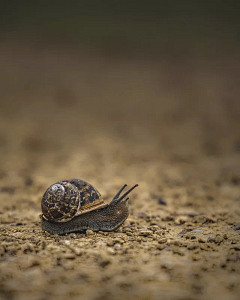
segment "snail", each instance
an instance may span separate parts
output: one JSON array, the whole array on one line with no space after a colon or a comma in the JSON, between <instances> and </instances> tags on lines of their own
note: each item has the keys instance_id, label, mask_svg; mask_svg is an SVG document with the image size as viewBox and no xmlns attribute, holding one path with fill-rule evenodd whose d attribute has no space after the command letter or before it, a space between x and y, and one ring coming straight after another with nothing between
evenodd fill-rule
<instances>
[{"instance_id":1,"label":"snail","mask_svg":"<svg viewBox=\"0 0 240 300\"><path fill-rule=\"evenodd\" d=\"M91 184L79 179L72 179L60 181L50 186L43 195L41 203L42 208L41 223L43 230L47 231L51 234L62 234L90 229L93 231L113 231L119 228L129 215L128 200L126 197L138 184L135 185L123 194L121 194L127 185L125 184L117 193L109 204L105 203L100 194Z\"/></svg>"}]
</instances>

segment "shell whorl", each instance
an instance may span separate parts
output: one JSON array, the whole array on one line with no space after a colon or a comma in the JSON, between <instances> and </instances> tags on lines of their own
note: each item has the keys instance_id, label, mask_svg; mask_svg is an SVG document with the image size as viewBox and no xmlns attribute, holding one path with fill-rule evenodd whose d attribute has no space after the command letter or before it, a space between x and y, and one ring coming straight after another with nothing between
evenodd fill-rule
<instances>
[{"instance_id":1,"label":"shell whorl","mask_svg":"<svg viewBox=\"0 0 240 300\"><path fill-rule=\"evenodd\" d=\"M74 217L87 212L103 207L107 205L103 200L99 192L89 184L87 182L77 179L71 179L58 182L50 186L46 191L43 196L42 201L42 210L44 218L50 221L59 222L66 222L70 220Z\"/></svg>"}]
</instances>

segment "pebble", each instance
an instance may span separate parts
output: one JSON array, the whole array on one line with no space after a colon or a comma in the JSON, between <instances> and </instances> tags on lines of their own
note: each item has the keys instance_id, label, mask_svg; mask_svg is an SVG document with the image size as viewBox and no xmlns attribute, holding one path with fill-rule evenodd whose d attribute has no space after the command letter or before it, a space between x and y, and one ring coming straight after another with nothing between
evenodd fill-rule
<instances>
[{"instance_id":1,"label":"pebble","mask_svg":"<svg viewBox=\"0 0 240 300\"><path fill-rule=\"evenodd\" d=\"M140 232L139 230L139 235L144 236L149 236L153 235L153 232L150 230L141 230Z\"/></svg>"},{"instance_id":2,"label":"pebble","mask_svg":"<svg viewBox=\"0 0 240 300\"><path fill-rule=\"evenodd\" d=\"M193 261L197 261L201 260L201 256L199 255L193 255L192 258Z\"/></svg>"},{"instance_id":3,"label":"pebble","mask_svg":"<svg viewBox=\"0 0 240 300\"><path fill-rule=\"evenodd\" d=\"M220 244L224 239L222 236L218 235L217 235L214 240L214 241L216 244Z\"/></svg>"},{"instance_id":4,"label":"pebble","mask_svg":"<svg viewBox=\"0 0 240 300\"><path fill-rule=\"evenodd\" d=\"M215 239L215 236L212 235L208 237L207 242L209 243L213 243Z\"/></svg>"},{"instance_id":5,"label":"pebble","mask_svg":"<svg viewBox=\"0 0 240 300\"><path fill-rule=\"evenodd\" d=\"M173 244L180 247L184 247L185 245L185 244L182 240L178 239L180 240L176 240L172 241L172 245Z\"/></svg>"},{"instance_id":6,"label":"pebble","mask_svg":"<svg viewBox=\"0 0 240 300\"><path fill-rule=\"evenodd\" d=\"M154 235L152 236L154 240L159 240L160 238L160 236L156 234L152 234Z\"/></svg>"},{"instance_id":7,"label":"pebble","mask_svg":"<svg viewBox=\"0 0 240 300\"><path fill-rule=\"evenodd\" d=\"M132 232L132 229L130 228L124 228L123 231L127 233Z\"/></svg>"},{"instance_id":8,"label":"pebble","mask_svg":"<svg viewBox=\"0 0 240 300\"><path fill-rule=\"evenodd\" d=\"M124 240L120 238L114 238L113 240L114 244L118 243L123 244L124 242Z\"/></svg>"},{"instance_id":9,"label":"pebble","mask_svg":"<svg viewBox=\"0 0 240 300\"><path fill-rule=\"evenodd\" d=\"M157 249L162 250L166 248L167 247L169 247L167 245L163 244L157 244L156 247Z\"/></svg>"},{"instance_id":10,"label":"pebble","mask_svg":"<svg viewBox=\"0 0 240 300\"><path fill-rule=\"evenodd\" d=\"M209 249L209 248L207 244L201 244L200 247L201 250L208 251Z\"/></svg>"},{"instance_id":11,"label":"pebble","mask_svg":"<svg viewBox=\"0 0 240 300\"><path fill-rule=\"evenodd\" d=\"M161 238L163 239L159 239L158 242L158 243L162 244L167 243L167 238Z\"/></svg>"},{"instance_id":12,"label":"pebble","mask_svg":"<svg viewBox=\"0 0 240 300\"><path fill-rule=\"evenodd\" d=\"M187 246L187 249L190 250L194 250L200 247L196 244L191 244Z\"/></svg>"},{"instance_id":13,"label":"pebble","mask_svg":"<svg viewBox=\"0 0 240 300\"><path fill-rule=\"evenodd\" d=\"M228 249L234 249L236 251L240 251L240 244L238 245L232 246Z\"/></svg>"},{"instance_id":14,"label":"pebble","mask_svg":"<svg viewBox=\"0 0 240 300\"><path fill-rule=\"evenodd\" d=\"M109 247L108 249L107 247L107 253L111 255L115 255L116 253L114 249Z\"/></svg>"},{"instance_id":15,"label":"pebble","mask_svg":"<svg viewBox=\"0 0 240 300\"><path fill-rule=\"evenodd\" d=\"M83 254L83 250L77 247L73 247L72 250L77 256L79 256Z\"/></svg>"},{"instance_id":16,"label":"pebble","mask_svg":"<svg viewBox=\"0 0 240 300\"><path fill-rule=\"evenodd\" d=\"M113 248L116 250L120 250L121 248L121 244L117 243L118 244L115 244Z\"/></svg>"},{"instance_id":17,"label":"pebble","mask_svg":"<svg viewBox=\"0 0 240 300\"><path fill-rule=\"evenodd\" d=\"M201 243L207 243L207 239L203 237L201 237L197 240Z\"/></svg>"},{"instance_id":18,"label":"pebble","mask_svg":"<svg viewBox=\"0 0 240 300\"><path fill-rule=\"evenodd\" d=\"M109 246L113 246L114 244L113 239L109 238L111 239L108 239L107 244Z\"/></svg>"},{"instance_id":19,"label":"pebble","mask_svg":"<svg viewBox=\"0 0 240 300\"><path fill-rule=\"evenodd\" d=\"M72 239L76 239L77 237L76 233L72 233L68 235L70 236L69 237Z\"/></svg>"},{"instance_id":20,"label":"pebble","mask_svg":"<svg viewBox=\"0 0 240 300\"><path fill-rule=\"evenodd\" d=\"M62 253L62 258L69 259L75 259L75 255L76 257L75 253L64 253L63 255Z\"/></svg>"},{"instance_id":21,"label":"pebble","mask_svg":"<svg viewBox=\"0 0 240 300\"><path fill-rule=\"evenodd\" d=\"M151 225L153 226L149 226L148 229L154 232L158 230L159 230L159 226L155 225Z\"/></svg>"},{"instance_id":22,"label":"pebble","mask_svg":"<svg viewBox=\"0 0 240 300\"><path fill-rule=\"evenodd\" d=\"M179 217L175 219L174 223L178 225L180 225L186 223L186 222L188 219L188 217L184 216L180 217Z\"/></svg>"}]
</instances>

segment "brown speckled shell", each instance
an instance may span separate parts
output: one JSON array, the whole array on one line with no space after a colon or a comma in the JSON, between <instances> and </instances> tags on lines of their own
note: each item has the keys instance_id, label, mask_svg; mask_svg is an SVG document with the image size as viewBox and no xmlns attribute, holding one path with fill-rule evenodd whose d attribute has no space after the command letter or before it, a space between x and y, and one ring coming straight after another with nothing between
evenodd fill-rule
<instances>
[{"instance_id":1,"label":"brown speckled shell","mask_svg":"<svg viewBox=\"0 0 240 300\"><path fill-rule=\"evenodd\" d=\"M70 220L74 217L87 212L107 206L107 205L103 200L100 194L93 186L86 182L82 180L78 179L73 179L67 180L60 181L50 186L44 194L42 200L42 210L44 218L51 221L60 222L65 222Z\"/></svg>"}]
</instances>

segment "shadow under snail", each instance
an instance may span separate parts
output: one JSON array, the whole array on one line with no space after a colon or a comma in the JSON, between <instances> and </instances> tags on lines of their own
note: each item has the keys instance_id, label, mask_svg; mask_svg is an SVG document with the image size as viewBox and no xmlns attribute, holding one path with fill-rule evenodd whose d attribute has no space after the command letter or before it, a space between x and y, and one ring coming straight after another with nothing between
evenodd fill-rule
<instances>
[{"instance_id":1,"label":"shadow under snail","mask_svg":"<svg viewBox=\"0 0 240 300\"><path fill-rule=\"evenodd\" d=\"M125 184L117 193L109 204L105 203L100 194L91 184L79 179L72 179L57 182L49 187L44 194L41 202L42 210L41 221L43 230L47 231L51 234L63 234L73 232L81 231L89 229L93 231L113 231L119 228L129 215L128 200L126 197L132 190L138 186L137 184L121 195L122 192L127 185Z\"/></svg>"}]
</instances>

